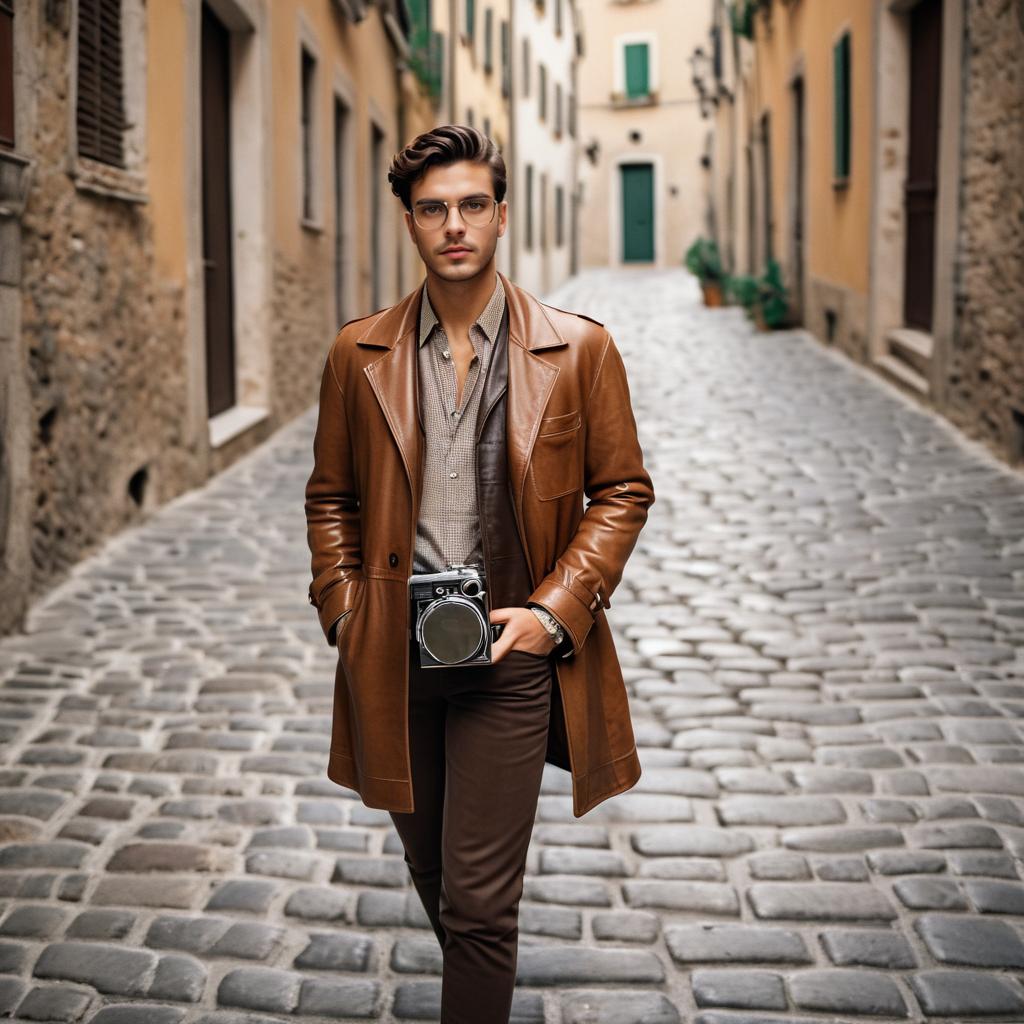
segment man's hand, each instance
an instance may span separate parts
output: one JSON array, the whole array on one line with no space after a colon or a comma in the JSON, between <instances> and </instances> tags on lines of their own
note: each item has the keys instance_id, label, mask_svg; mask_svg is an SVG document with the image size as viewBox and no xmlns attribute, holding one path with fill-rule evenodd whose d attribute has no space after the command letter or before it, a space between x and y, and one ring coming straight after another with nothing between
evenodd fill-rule
<instances>
[{"instance_id":1,"label":"man's hand","mask_svg":"<svg viewBox=\"0 0 1024 1024\"><path fill-rule=\"evenodd\" d=\"M490 610L490 622L503 622L505 626L499 638L491 645L491 663L500 661L511 649L521 650L540 655L545 655L551 652L556 645L553 638L547 631L533 612L528 607L511 606Z\"/></svg>"}]
</instances>

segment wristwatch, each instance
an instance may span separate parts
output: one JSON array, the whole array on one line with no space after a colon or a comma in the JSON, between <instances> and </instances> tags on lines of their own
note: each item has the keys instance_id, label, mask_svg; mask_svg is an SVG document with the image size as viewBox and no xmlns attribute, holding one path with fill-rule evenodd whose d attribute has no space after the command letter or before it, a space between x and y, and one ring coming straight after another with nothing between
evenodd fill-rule
<instances>
[{"instance_id":1,"label":"wristwatch","mask_svg":"<svg viewBox=\"0 0 1024 1024\"><path fill-rule=\"evenodd\" d=\"M565 637L565 631L553 616L546 609L533 605L529 605L530 609L536 616L548 633L554 640L556 649L561 645Z\"/></svg>"}]
</instances>

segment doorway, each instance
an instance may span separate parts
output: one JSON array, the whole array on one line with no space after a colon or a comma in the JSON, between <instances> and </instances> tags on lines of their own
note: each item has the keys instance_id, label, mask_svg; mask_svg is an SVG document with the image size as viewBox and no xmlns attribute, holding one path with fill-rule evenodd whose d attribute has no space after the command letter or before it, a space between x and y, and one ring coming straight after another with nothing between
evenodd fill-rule
<instances>
[{"instance_id":1,"label":"doorway","mask_svg":"<svg viewBox=\"0 0 1024 1024\"><path fill-rule=\"evenodd\" d=\"M622 236L622 262L650 262L654 260L654 168L652 163L629 163L620 166L621 184Z\"/></svg>"},{"instance_id":2,"label":"doorway","mask_svg":"<svg viewBox=\"0 0 1024 1024\"><path fill-rule=\"evenodd\" d=\"M335 317L336 329L347 321L347 308L345 294L345 285L347 269L346 253L346 203L345 199L348 114L348 109L340 97L335 97L334 108L334 130L333 147L334 163L333 188L334 210L334 278Z\"/></svg>"},{"instance_id":3,"label":"doorway","mask_svg":"<svg viewBox=\"0 0 1024 1024\"><path fill-rule=\"evenodd\" d=\"M805 199L806 148L805 139L805 84L803 75L797 75L792 82L793 140L792 158L793 164L790 207L791 211L789 267L792 279L790 306L793 323L803 323L804 295L804 243L806 218Z\"/></svg>"},{"instance_id":4,"label":"doorway","mask_svg":"<svg viewBox=\"0 0 1024 1024\"><path fill-rule=\"evenodd\" d=\"M922 0L910 11L909 106L907 169L904 189L905 224L903 320L905 326L931 333L933 324L935 247L935 223L938 182L938 132L941 84L942 28L942 0Z\"/></svg>"},{"instance_id":5,"label":"doorway","mask_svg":"<svg viewBox=\"0 0 1024 1024\"><path fill-rule=\"evenodd\" d=\"M207 417L213 417L236 405L236 384L233 269L232 264L230 118L230 31L205 2L202 6L201 37L201 159L206 377Z\"/></svg>"}]
</instances>

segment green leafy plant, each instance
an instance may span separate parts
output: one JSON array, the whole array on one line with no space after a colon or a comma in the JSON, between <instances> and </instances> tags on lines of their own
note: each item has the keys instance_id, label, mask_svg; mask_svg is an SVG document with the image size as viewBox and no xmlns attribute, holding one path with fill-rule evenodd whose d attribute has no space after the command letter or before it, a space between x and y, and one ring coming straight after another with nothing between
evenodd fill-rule
<instances>
[{"instance_id":1,"label":"green leafy plant","mask_svg":"<svg viewBox=\"0 0 1024 1024\"><path fill-rule=\"evenodd\" d=\"M685 266L704 283L709 281L722 282L725 277L717 245L714 240L698 237L688 248L684 257Z\"/></svg>"},{"instance_id":2,"label":"green leafy plant","mask_svg":"<svg viewBox=\"0 0 1024 1024\"><path fill-rule=\"evenodd\" d=\"M767 264L766 271L759 280L759 302L764 320L768 327L773 328L783 323L787 315L788 309L788 292L782 280L781 267L775 259L770 259Z\"/></svg>"},{"instance_id":3,"label":"green leafy plant","mask_svg":"<svg viewBox=\"0 0 1024 1024\"><path fill-rule=\"evenodd\" d=\"M729 8L732 31L737 35L750 39L754 39L754 16L761 5L761 0L733 0Z\"/></svg>"},{"instance_id":4,"label":"green leafy plant","mask_svg":"<svg viewBox=\"0 0 1024 1024\"><path fill-rule=\"evenodd\" d=\"M779 263L774 259L769 259L763 274L759 276L745 275L729 275L727 293L730 299L743 307L749 317L760 327L771 329L784 324L788 311L788 292L783 282Z\"/></svg>"},{"instance_id":5,"label":"green leafy plant","mask_svg":"<svg viewBox=\"0 0 1024 1024\"><path fill-rule=\"evenodd\" d=\"M752 313L758 297L758 284L756 276L742 274L729 275L726 289L728 297L737 304L742 306L748 313Z\"/></svg>"}]
</instances>

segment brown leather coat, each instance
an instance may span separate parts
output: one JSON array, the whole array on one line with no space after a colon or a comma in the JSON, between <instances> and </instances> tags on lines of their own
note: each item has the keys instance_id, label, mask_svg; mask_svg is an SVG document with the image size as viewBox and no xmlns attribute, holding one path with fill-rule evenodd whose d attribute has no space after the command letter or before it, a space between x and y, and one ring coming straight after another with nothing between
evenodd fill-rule
<instances>
[{"instance_id":1,"label":"brown leather coat","mask_svg":"<svg viewBox=\"0 0 1024 1024\"><path fill-rule=\"evenodd\" d=\"M592 319L546 305L499 273L508 307L507 379L498 383L505 410L505 452L514 516L531 578L529 599L549 608L570 631L574 654L553 660L557 677L547 760L571 771L574 815L580 816L603 800L634 785L641 774L623 679L605 612L655 496L643 463L622 360L608 330ZM358 792L366 805L404 813L414 810L409 764L407 711L409 602L407 593L422 486L423 437L418 408L416 336L423 283L394 306L343 325L329 351L322 376L313 470L306 485L305 504L313 578L308 593L329 643L335 621L346 611L336 638L338 652L328 777Z\"/></svg>"}]
</instances>

